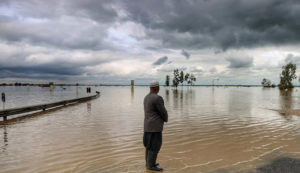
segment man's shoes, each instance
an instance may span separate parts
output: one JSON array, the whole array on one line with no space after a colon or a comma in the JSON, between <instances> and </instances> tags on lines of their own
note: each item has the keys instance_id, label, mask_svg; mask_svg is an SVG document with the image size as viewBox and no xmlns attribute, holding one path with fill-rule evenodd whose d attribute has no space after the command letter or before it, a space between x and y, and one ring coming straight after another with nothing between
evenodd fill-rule
<instances>
[{"instance_id":1,"label":"man's shoes","mask_svg":"<svg viewBox=\"0 0 300 173\"><path fill-rule=\"evenodd\" d=\"M159 163L157 163L156 162L155 167L159 166ZM147 163L146 166L147 168Z\"/></svg>"},{"instance_id":2,"label":"man's shoes","mask_svg":"<svg viewBox=\"0 0 300 173\"><path fill-rule=\"evenodd\" d=\"M157 155L158 154L152 151L148 151L147 159L147 163L146 165L149 170L156 171L160 171L164 170L161 168L156 167L158 166L158 163L156 163Z\"/></svg>"},{"instance_id":3,"label":"man's shoes","mask_svg":"<svg viewBox=\"0 0 300 173\"><path fill-rule=\"evenodd\" d=\"M159 163L157 163L156 162L155 167L159 166ZM147 163L146 166L147 168Z\"/></svg>"},{"instance_id":4,"label":"man's shoes","mask_svg":"<svg viewBox=\"0 0 300 173\"><path fill-rule=\"evenodd\" d=\"M160 168L155 166L155 167L148 168L149 170L156 171L163 171L163 168Z\"/></svg>"}]
</instances>

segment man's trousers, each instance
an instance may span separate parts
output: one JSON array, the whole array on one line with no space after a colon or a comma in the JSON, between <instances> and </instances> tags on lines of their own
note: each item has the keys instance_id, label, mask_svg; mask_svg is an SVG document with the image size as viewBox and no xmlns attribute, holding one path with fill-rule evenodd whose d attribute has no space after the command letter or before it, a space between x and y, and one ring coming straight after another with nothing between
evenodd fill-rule
<instances>
[{"instance_id":1,"label":"man's trousers","mask_svg":"<svg viewBox=\"0 0 300 173\"><path fill-rule=\"evenodd\" d=\"M162 143L162 132L144 132L143 141L144 147L145 145L146 150L149 150L153 152L158 153L160 150Z\"/></svg>"}]
</instances>

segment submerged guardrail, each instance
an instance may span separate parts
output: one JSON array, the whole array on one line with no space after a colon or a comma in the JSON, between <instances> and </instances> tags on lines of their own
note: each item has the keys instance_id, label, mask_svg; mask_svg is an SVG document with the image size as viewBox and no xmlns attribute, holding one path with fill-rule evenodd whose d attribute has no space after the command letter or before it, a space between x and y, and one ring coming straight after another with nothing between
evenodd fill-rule
<instances>
[{"instance_id":1,"label":"submerged guardrail","mask_svg":"<svg viewBox=\"0 0 300 173\"><path fill-rule=\"evenodd\" d=\"M7 121L7 116L19 114L36 111L41 110L45 111L47 109L53 108L61 106L65 106L70 104L74 104L74 103L86 101L94 99L99 97L100 93L101 92L96 91L96 94L91 96L84 97L72 99L55 102L45 104L41 104L37 105L23 107L0 110L0 117L3 117L4 122L6 119Z\"/></svg>"}]
</instances>

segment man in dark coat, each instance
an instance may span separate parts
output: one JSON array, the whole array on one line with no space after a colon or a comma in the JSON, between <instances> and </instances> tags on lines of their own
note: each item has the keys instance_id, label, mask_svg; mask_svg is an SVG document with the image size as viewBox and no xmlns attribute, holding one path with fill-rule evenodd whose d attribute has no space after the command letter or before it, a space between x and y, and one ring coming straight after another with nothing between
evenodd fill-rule
<instances>
[{"instance_id":1,"label":"man in dark coat","mask_svg":"<svg viewBox=\"0 0 300 173\"><path fill-rule=\"evenodd\" d=\"M144 132L143 141L146 151L145 153L146 167L151 170L156 171L161 171L164 169L157 167L159 163L156 163L157 156L162 144L162 134L164 122L168 122L168 114L166 108L165 109L163 98L157 94L159 91L159 85L158 81L152 81L150 84L150 93L144 97L144 111L145 115L144 122Z\"/></svg>"}]
</instances>

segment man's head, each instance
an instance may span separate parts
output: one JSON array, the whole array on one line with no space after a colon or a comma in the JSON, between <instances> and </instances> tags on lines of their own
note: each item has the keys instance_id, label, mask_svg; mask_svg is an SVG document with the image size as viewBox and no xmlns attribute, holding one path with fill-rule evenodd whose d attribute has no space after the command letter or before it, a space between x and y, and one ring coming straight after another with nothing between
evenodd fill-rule
<instances>
[{"instance_id":1,"label":"man's head","mask_svg":"<svg viewBox=\"0 0 300 173\"><path fill-rule=\"evenodd\" d=\"M159 87L159 82L155 80L153 81L149 84L150 90L151 91L157 93L158 93L160 88Z\"/></svg>"}]
</instances>

